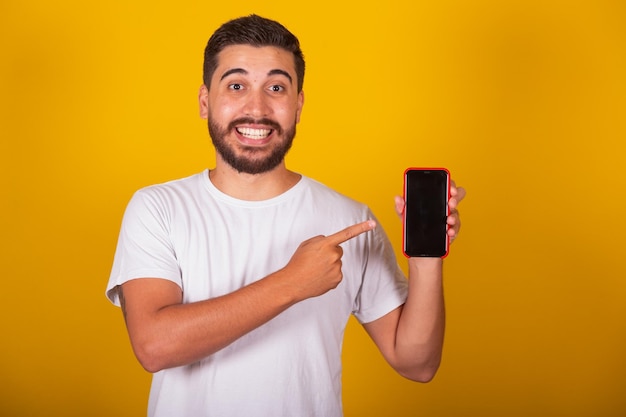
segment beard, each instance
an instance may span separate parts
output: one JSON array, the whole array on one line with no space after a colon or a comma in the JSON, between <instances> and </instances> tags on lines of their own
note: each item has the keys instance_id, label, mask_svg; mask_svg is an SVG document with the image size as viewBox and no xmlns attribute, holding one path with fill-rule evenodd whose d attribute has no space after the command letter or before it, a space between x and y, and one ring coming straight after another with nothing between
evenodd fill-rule
<instances>
[{"instance_id":1,"label":"beard","mask_svg":"<svg viewBox=\"0 0 626 417\"><path fill-rule=\"evenodd\" d=\"M222 128L209 114L208 121L208 128L214 147L223 160L240 173L254 174L261 174L272 170L278 166L284 159L292 145L296 132L296 122L289 129L285 130L275 121L268 119L263 119L257 120L250 118L240 118L232 121L226 128ZM226 136L236 128L240 124L262 124L268 126L275 131L272 133L278 136L282 136L283 141L277 144L270 150L268 155L266 149L262 149L251 146L241 146L237 149L227 143Z\"/></svg>"}]
</instances>

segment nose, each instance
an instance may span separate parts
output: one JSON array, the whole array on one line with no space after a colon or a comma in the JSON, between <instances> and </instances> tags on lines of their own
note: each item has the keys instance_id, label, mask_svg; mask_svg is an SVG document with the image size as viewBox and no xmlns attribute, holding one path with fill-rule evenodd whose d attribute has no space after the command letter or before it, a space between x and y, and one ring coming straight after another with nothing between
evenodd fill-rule
<instances>
[{"instance_id":1,"label":"nose","mask_svg":"<svg viewBox=\"0 0 626 417\"><path fill-rule=\"evenodd\" d=\"M256 118L265 117L269 115L271 111L271 107L269 104L269 98L265 92L259 89L253 89L246 95L246 99L243 111L244 111L245 115Z\"/></svg>"}]
</instances>

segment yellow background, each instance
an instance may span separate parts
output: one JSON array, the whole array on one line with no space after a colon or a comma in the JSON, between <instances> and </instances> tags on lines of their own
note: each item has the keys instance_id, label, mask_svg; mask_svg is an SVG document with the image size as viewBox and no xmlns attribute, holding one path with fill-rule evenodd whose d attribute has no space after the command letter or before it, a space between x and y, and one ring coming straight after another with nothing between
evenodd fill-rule
<instances>
[{"instance_id":1,"label":"yellow background","mask_svg":"<svg viewBox=\"0 0 626 417\"><path fill-rule=\"evenodd\" d=\"M295 146L288 158L289 166L370 205L400 250L401 227L393 211L393 196L402 192L402 173L407 166L446 166L469 193L462 205L463 229L445 264L448 324L443 364L434 382L424 385L405 381L386 366L360 327L351 320L345 340L344 402L346 416L626 416L626 275L624 271L624 166L626 126L626 4L621 0L555 1L428 1L338 2L250 1L228 2L117 0L90 2L74 0L2 0L0 7L1 246L2 282L0 364L0 416L144 416L150 379L132 355L119 310L107 303L104 294L122 213L133 191L145 185L193 174L214 163L205 124L198 116L196 97L201 80L202 51L209 35L224 20L253 12L280 20L300 37L307 60L306 103Z\"/></svg>"}]
</instances>

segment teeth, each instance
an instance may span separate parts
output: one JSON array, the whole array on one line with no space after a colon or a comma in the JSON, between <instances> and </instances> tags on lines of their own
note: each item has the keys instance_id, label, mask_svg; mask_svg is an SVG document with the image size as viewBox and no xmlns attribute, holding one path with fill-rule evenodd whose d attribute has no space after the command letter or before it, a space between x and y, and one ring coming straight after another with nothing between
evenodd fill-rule
<instances>
[{"instance_id":1,"label":"teeth","mask_svg":"<svg viewBox=\"0 0 626 417\"><path fill-rule=\"evenodd\" d=\"M262 139L266 137L270 134L271 130L272 129L264 129L242 128L237 128L237 131L242 135L248 138L253 139Z\"/></svg>"}]
</instances>

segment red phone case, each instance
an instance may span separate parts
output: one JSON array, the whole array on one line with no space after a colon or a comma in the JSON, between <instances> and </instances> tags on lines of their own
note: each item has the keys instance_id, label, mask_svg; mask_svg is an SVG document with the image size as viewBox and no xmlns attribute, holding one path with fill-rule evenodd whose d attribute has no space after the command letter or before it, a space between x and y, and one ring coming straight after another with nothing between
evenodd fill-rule
<instances>
[{"instance_id":1,"label":"red phone case","mask_svg":"<svg viewBox=\"0 0 626 417\"><path fill-rule=\"evenodd\" d=\"M432 170L437 170L446 172L447 176L447 202L450 198L450 173L447 168L439 167L434 168L418 167L408 167L404 172L404 176L403 197L406 205L407 179L407 173L412 170L419 170L423 171ZM402 238L403 246L403 253L405 257L410 258L410 257L406 252L406 210L404 210L402 218L403 228L403 234ZM445 253L441 257L442 259L448 256L449 252L450 239L447 233L448 227L446 224L445 249ZM446 218L450 213L449 205L446 201Z\"/></svg>"}]
</instances>

